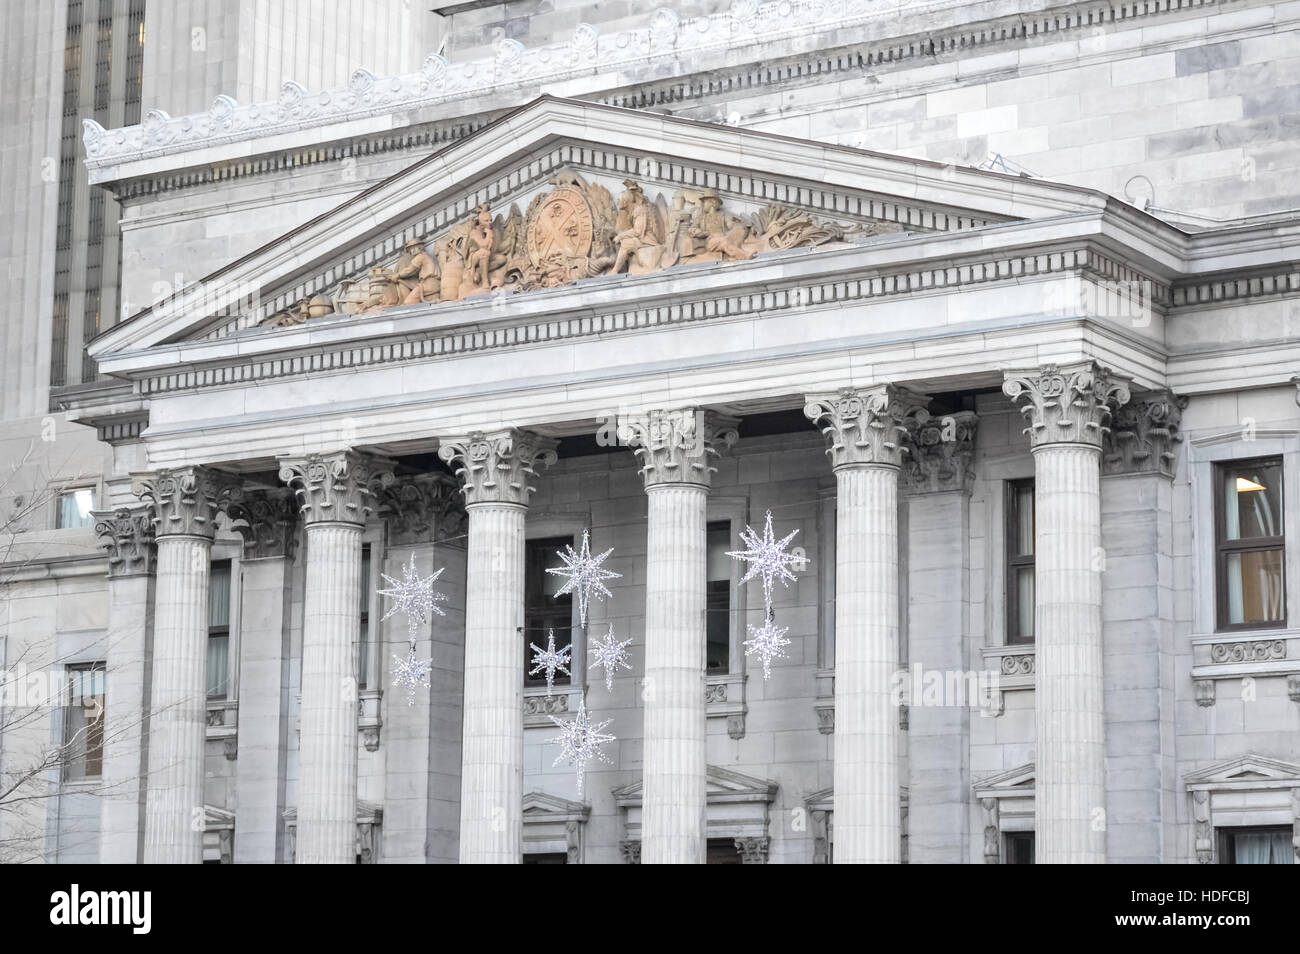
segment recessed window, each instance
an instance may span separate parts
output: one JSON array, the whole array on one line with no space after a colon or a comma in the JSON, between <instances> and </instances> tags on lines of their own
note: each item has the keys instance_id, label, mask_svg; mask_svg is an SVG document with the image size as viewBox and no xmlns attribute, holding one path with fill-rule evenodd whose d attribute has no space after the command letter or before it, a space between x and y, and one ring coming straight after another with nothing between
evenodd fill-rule
<instances>
[{"instance_id":1,"label":"recessed window","mask_svg":"<svg viewBox=\"0 0 1300 954\"><path fill-rule=\"evenodd\" d=\"M106 676L103 662L84 665L71 666L66 670L68 683L68 699L64 720L64 778L73 781L101 777L103 767L105 682Z\"/></svg>"},{"instance_id":2,"label":"recessed window","mask_svg":"<svg viewBox=\"0 0 1300 954\"><path fill-rule=\"evenodd\" d=\"M1031 865L1035 863L1035 832L1029 831L1027 832L1008 832L1003 835L1004 843L1004 864L1014 864Z\"/></svg>"},{"instance_id":3,"label":"recessed window","mask_svg":"<svg viewBox=\"0 0 1300 954\"><path fill-rule=\"evenodd\" d=\"M522 864L567 864L567 854L564 852L545 852L543 853L526 853L522 855Z\"/></svg>"},{"instance_id":4,"label":"recessed window","mask_svg":"<svg viewBox=\"0 0 1300 954\"><path fill-rule=\"evenodd\" d=\"M1034 642L1035 581L1035 508L1034 483L1032 479L1007 481L1005 496L1006 522L1006 644L1022 644Z\"/></svg>"},{"instance_id":5,"label":"recessed window","mask_svg":"<svg viewBox=\"0 0 1300 954\"><path fill-rule=\"evenodd\" d=\"M1219 828L1219 864L1293 864L1295 853L1292 844L1292 829L1288 826L1277 827L1231 828Z\"/></svg>"},{"instance_id":6,"label":"recessed window","mask_svg":"<svg viewBox=\"0 0 1300 954\"><path fill-rule=\"evenodd\" d=\"M357 668L359 689L368 689L370 628L369 621L370 596L373 589L371 546L365 543L362 547L361 555L358 652Z\"/></svg>"},{"instance_id":7,"label":"recessed window","mask_svg":"<svg viewBox=\"0 0 1300 954\"><path fill-rule=\"evenodd\" d=\"M707 524L707 570L706 615L707 669L708 673L726 673L730 671L731 598L732 559L726 553L733 548L730 544L731 525L729 520Z\"/></svg>"},{"instance_id":8,"label":"recessed window","mask_svg":"<svg viewBox=\"0 0 1300 954\"><path fill-rule=\"evenodd\" d=\"M574 544L574 537L557 537L527 541L525 553L525 631L522 638L525 686L546 686L545 672L530 676L534 652L530 643L546 649L548 633L553 630L557 651L570 643L572 636L572 593L558 594L569 579L565 576L547 573L547 568L564 566L556 552ZM557 670L554 674L553 685L570 685L571 677Z\"/></svg>"},{"instance_id":9,"label":"recessed window","mask_svg":"<svg viewBox=\"0 0 1300 954\"><path fill-rule=\"evenodd\" d=\"M1279 458L1221 464L1216 469L1216 539L1217 575L1216 598L1219 629L1278 627L1285 624L1285 594L1282 466Z\"/></svg>"},{"instance_id":10,"label":"recessed window","mask_svg":"<svg viewBox=\"0 0 1300 954\"><path fill-rule=\"evenodd\" d=\"M61 492L57 495L56 506L56 529L64 529L91 526L94 522L91 512L95 506L94 489L84 488Z\"/></svg>"},{"instance_id":11,"label":"recessed window","mask_svg":"<svg viewBox=\"0 0 1300 954\"><path fill-rule=\"evenodd\" d=\"M706 843L706 864L742 864L743 861L734 839L728 838L721 839L708 839Z\"/></svg>"},{"instance_id":12,"label":"recessed window","mask_svg":"<svg viewBox=\"0 0 1300 954\"><path fill-rule=\"evenodd\" d=\"M225 561L212 564L209 577L207 660L207 698L221 700L228 698L229 680L230 614L231 602L231 562Z\"/></svg>"}]
</instances>

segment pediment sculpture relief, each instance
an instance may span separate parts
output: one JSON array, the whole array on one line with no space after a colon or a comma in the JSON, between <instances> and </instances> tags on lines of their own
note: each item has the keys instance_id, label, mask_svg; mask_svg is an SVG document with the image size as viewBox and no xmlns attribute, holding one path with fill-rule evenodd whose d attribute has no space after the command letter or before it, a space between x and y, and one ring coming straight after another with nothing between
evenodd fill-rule
<instances>
[{"instance_id":1,"label":"pediment sculpture relief","mask_svg":"<svg viewBox=\"0 0 1300 954\"><path fill-rule=\"evenodd\" d=\"M847 226L821 221L799 209L773 203L750 214L734 215L723 209L724 201L715 190L678 191L669 204L662 194L652 201L635 180L625 180L617 202L600 183L587 183L573 171L561 171L549 180L552 189L533 198L524 214L516 204L494 217L488 205L481 205L432 244L413 237L392 265L372 268L364 278L346 278L328 293L317 295L260 322L264 326L287 327L330 314L367 315L404 305L445 303L494 292L513 293L552 288L606 273L640 275L683 264L747 260L766 252L840 244L857 238L902 230L898 223L886 222Z\"/></svg>"}]
</instances>

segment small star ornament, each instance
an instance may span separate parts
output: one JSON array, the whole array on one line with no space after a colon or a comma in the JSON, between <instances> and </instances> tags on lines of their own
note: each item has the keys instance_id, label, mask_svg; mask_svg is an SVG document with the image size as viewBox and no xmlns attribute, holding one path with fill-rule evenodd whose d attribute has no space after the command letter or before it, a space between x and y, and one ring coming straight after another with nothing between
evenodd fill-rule
<instances>
[{"instance_id":1,"label":"small star ornament","mask_svg":"<svg viewBox=\"0 0 1300 954\"><path fill-rule=\"evenodd\" d=\"M603 731L611 723L612 719L593 724L585 708L585 700L580 700L576 718L569 722L553 716L548 717L561 729L561 734L548 742L560 744L561 750L553 765L558 765L565 760L577 767L577 786L578 798L582 797L586 764L593 759L613 765L613 761L601 752L599 746L607 742L617 741L614 736Z\"/></svg>"},{"instance_id":2,"label":"small star ornament","mask_svg":"<svg viewBox=\"0 0 1300 954\"><path fill-rule=\"evenodd\" d=\"M568 577L567 581L556 595L575 593L578 597L581 626L586 627L588 603L592 597L602 600L611 593L604 584L604 580L621 578L621 574L606 569L601 565L613 551L613 547L596 556L591 554L588 530L584 530L580 551L576 551L566 543L565 552L555 551L566 566L546 569L547 573Z\"/></svg>"},{"instance_id":3,"label":"small star ornament","mask_svg":"<svg viewBox=\"0 0 1300 954\"><path fill-rule=\"evenodd\" d=\"M537 675L545 671L547 686L547 695L551 696L553 687L554 677L557 670L567 675L572 675L567 667L571 662L571 644L567 645L557 651L555 647L555 638L553 630L549 630L546 650L530 642L530 647L534 650L533 667L530 671L530 675Z\"/></svg>"},{"instance_id":4,"label":"small star ornament","mask_svg":"<svg viewBox=\"0 0 1300 954\"><path fill-rule=\"evenodd\" d=\"M784 634L788 631L788 627L777 627L770 616L761 627L746 626L751 639L744 641L745 653L747 657L756 656L763 662L763 677L765 682L769 679L771 661L775 658L788 658L783 647L790 645L790 640L784 638Z\"/></svg>"},{"instance_id":5,"label":"small star ornament","mask_svg":"<svg viewBox=\"0 0 1300 954\"><path fill-rule=\"evenodd\" d=\"M591 668L599 667L605 669L605 682L607 691L611 692L615 671L620 668L630 670L631 668L629 655L625 648L632 640L617 641L614 636L611 622L607 635L601 640L594 641L589 648L592 658Z\"/></svg>"},{"instance_id":6,"label":"small star ornament","mask_svg":"<svg viewBox=\"0 0 1300 954\"><path fill-rule=\"evenodd\" d=\"M431 688L430 678L431 660L418 660L414 641L408 646L408 655L404 658L394 654L393 683L395 687L403 687L406 691L408 706L414 706L415 692L418 687Z\"/></svg>"},{"instance_id":7,"label":"small star ornament","mask_svg":"<svg viewBox=\"0 0 1300 954\"><path fill-rule=\"evenodd\" d=\"M409 635L413 640L418 625L429 622L432 613L446 616L437 604L446 601L447 597L432 588L446 568L441 568L427 578L421 578L416 568L415 557L412 553L409 563L403 566L401 581L381 573L381 577L391 586L387 589L380 589L378 593L391 599L393 604L381 619L385 620L398 613L406 614Z\"/></svg>"},{"instance_id":8,"label":"small star ornament","mask_svg":"<svg viewBox=\"0 0 1300 954\"><path fill-rule=\"evenodd\" d=\"M767 511L764 531L761 537L748 525L741 534L741 540L747 549L740 551L728 551L728 555L749 564L747 571L740 581L741 585L756 577L762 581L766 608L771 608L773 583L779 579L784 587L796 578L791 568L808 562L806 557L787 551L787 546L797 534L797 529L778 541L774 538L772 526L772 514Z\"/></svg>"}]
</instances>

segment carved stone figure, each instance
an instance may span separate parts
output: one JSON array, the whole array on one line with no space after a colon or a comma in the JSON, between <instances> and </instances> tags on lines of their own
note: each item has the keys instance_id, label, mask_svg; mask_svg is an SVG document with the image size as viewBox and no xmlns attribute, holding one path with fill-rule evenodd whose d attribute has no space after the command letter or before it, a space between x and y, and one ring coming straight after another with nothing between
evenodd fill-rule
<instances>
[{"instance_id":1,"label":"carved stone figure","mask_svg":"<svg viewBox=\"0 0 1300 954\"><path fill-rule=\"evenodd\" d=\"M460 298L489 290L489 266L495 241L490 210L487 204L482 204L475 209L475 219L469 231L465 258L466 266L462 284Z\"/></svg>"},{"instance_id":2,"label":"carved stone figure","mask_svg":"<svg viewBox=\"0 0 1300 954\"><path fill-rule=\"evenodd\" d=\"M692 257L693 261L726 260L745 260L753 257L758 249L744 247L750 233L747 227L730 219L722 210L722 200L715 190L709 189L700 194L699 205L691 233L695 240Z\"/></svg>"},{"instance_id":3,"label":"carved stone figure","mask_svg":"<svg viewBox=\"0 0 1300 954\"><path fill-rule=\"evenodd\" d=\"M360 314L370 314L402 303L402 296L393 272L387 268L377 267L370 270L369 275L368 294Z\"/></svg>"},{"instance_id":4,"label":"carved stone figure","mask_svg":"<svg viewBox=\"0 0 1300 954\"><path fill-rule=\"evenodd\" d=\"M439 298L441 279L440 269L435 259L427 253L423 240L413 238L407 242L406 248L410 255L407 263L396 270L396 277L399 281L405 279L415 279L403 300L403 304L415 304L431 302L437 302Z\"/></svg>"},{"instance_id":5,"label":"carved stone figure","mask_svg":"<svg viewBox=\"0 0 1300 954\"><path fill-rule=\"evenodd\" d=\"M626 268L629 274L639 274L654 270L658 266L660 245L662 241L661 230L657 229L655 210L649 202L638 184L631 180L624 180L625 192L620 196L618 217L615 238L618 251L611 272L617 275Z\"/></svg>"}]
</instances>

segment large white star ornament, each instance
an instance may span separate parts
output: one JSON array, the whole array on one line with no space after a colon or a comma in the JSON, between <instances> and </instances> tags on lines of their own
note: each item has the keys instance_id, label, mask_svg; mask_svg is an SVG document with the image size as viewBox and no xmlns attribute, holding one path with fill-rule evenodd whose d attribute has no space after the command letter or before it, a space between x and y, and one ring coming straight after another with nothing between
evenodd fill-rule
<instances>
[{"instance_id":1,"label":"large white star ornament","mask_svg":"<svg viewBox=\"0 0 1300 954\"><path fill-rule=\"evenodd\" d=\"M786 586L796 578L791 568L808 562L806 557L787 551L786 546L799 533L797 529L778 541L774 538L771 512L767 511L764 533L760 536L748 525L741 534L741 540L747 549L742 551L728 551L729 556L750 564L747 571L740 581L741 585L758 576L762 582L766 607L771 608L773 583L778 579Z\"/></svg>"},{"instance_id":2,"label":"large white star ornament","mask_svg":"<svg viewBox=\"0 0 1300 954\"><path fill-rule=\"evenodd\" d=\"M430 688L431 684L429 677L431 670L431 660L418 660L414 643L409 646L407 656L403 658L394 654L393 683L395 687L404 687L406 691L408 706L413 706L415 699L415 691L417 687Z\"/></svg>"},{"instance_id":3,"label":"large white star ornament","mask_svg":"<svg viewBox=\"0 0 1300 954\"><path fill-rule=\"evenodd\" d=\"M593 725L585 708L585 700L581 700L575 720L566 721L550 715L551 720L560 728L561 734L548 742L561 744L561 750L553 765L558 765L564 760L577 767L577 797L582 798L585 769L588 762L594 759L610 764L614 763L600 751L599 746L604 743L616 741L614 736L602 731L611 724L612 718Z\"/></svg>"},{"instance_id":4,"label":"large white star ornament","mask_svg":"<svg viewBox=\"0 0 1300 954\"><path fill-rule=\"evenodd\" d=\"M381 573L382 579L391 585L388 589L382 589L377 592L393 600L393 604L381 619L386 620L399 612L407 616L409 636L413 639L418 624L427 623L431 618L431 613L446 615L437 604L446 601L447 597L432 588L446 568L441 568L427 578L421 578L416 568L415 557L412 553L409 563L403 566L401 581Z\"/></svg>"},{"instance_id":5,"label":"large white star ornament","mask_svg":"<svg viewBox=\"0 0 1300 954\"><path fill-rule=\"evenodd\" d=\"M773 620L769 618L761 627L747 626L751 639L744 641L745 656L757 656L763 663L763 677L765 682L770 678L770 662L775 658L788 658L783 647L790 645L790 640L784 638L784 634L788 631L788 627L776 627Z\"/></svg>"},{"instance_id":6,"label":"large white star ornament","mask_svg":"<svg viewBox=\"0 0 1300 954\"><path fill-rule=\"evenodd\" d=\"M553 687L554 677L557 670L567 675L572 675L567 667L571 662L570 654L572 649L571 643L557 651L555 647L555 638L553 630L549 630L546 650L530 642L530 647L534 650L533 667L530 671L530 675L537 675L545 671L547 686L547 695L551 696Z\"/></svg>"},{"instance_id":7,"label":"large white star ornament","mask_svg":"<svg viewBox=\"0 0 1300 954\"><path fill-rule=\"evenodd\" d=\"M604 640L596 640L590 646L592 661L590 668L602 667L605 671L605 682L607 690L611 692L615 671L619 668L631 670L629 655L625 648L632 640L617 641L614 636L612 622Z\"/></svg>"},{"instance_id":8,"label":"large white star ornament","mask_svg":"<svg viewBox=\"0 0 1300 954\"><path fill-rule=\"evenodd\" d=\"M586 627L588 602L593 597L602 600L611 593L604 584L604 580L621 578L621 574L605 569L601 565L613 551L613 547L593 557L590 549L589 532L584 530L580 551L576 551L566 543L564 552L556 551L566 566L546 569L547 573L568 577L567 581L556 595L575 593L578 597L581 626Z\"/></svg>"}]
</instances>

